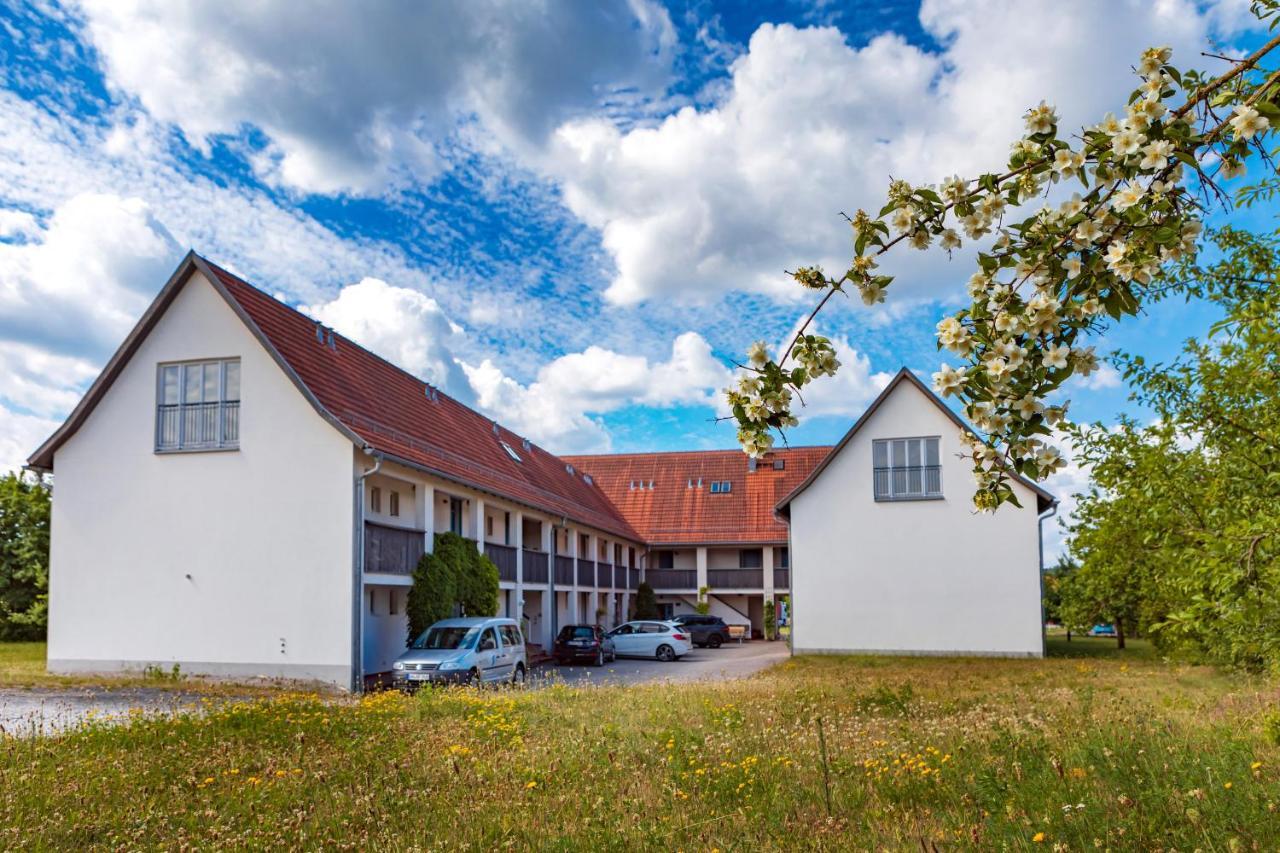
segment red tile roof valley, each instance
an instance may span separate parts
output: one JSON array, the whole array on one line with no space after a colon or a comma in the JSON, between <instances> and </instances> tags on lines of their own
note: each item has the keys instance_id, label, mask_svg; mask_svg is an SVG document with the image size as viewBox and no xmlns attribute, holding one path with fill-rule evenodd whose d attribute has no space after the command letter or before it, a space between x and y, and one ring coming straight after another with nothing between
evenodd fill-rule
<instances>
[{"instance_id":1,"label":"red tile roof valley","mask_svg":"<svg viewBox=\"0 0 1280 853\"><path fill-rule=\"evenodd\" d=\"M786 543L788 527L773 514L775 505L801 483L830 451L830 446L783 448L764 458L751 470L750 460L739 450L725 450L565 456L565 460L591 475L616 508L649 545L738 544ZM729 492L712 492L712 483L730 482ZM775 468L775 460L781 460L783 468Z\"/></svg>"}]
</instances>

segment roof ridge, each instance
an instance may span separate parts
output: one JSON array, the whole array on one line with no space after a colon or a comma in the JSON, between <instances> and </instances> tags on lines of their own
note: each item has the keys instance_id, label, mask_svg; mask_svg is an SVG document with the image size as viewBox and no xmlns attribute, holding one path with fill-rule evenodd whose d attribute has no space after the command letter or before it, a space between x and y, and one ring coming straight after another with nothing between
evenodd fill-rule
<instances>
[{"instance_id":1,"label":"roof ridge","mask_svg":"<svg viewBox=\"0 0 1280 853\"><path fill-rule=\"evenodd\" d=\"M440 386L430 383L383 356L354 340L318 319L302 311L242 277L197 253L198 257L219 272L231 277L244 286L282 306L294 314L310 322L316 323L332 331L348 345L373 358L406 377L433 389L442 397L451 403L477 415L491 422L510 435L529 442L532 447L554 458L563 460L568 457L553 453L527 437L507 427L495 419L469 406L445 391Z\"/></svg>"}]
</instances>

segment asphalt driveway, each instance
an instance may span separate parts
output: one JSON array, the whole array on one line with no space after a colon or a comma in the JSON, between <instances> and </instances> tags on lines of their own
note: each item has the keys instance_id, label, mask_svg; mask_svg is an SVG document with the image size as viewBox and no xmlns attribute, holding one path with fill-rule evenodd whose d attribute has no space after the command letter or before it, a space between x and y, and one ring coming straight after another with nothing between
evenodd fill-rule
<instances>
[{"instance_id":1,"label":"asphalt driveway","mask_svg":"<svg viewBox=\"0 0 1280 853\"><path fill-rule=\"evenodd\" d=\"M563 666L547 665L536 669L531 680L534 685L557 682L626 685L661 681L684 682L741 678L755 673L787 658L789 654L787 643L755 641L742 644L730 643L718 649L694 648L689 654L669 664L649 659L631 659L623 658L599 668L591 666Z\"/></svg>"}]
</instances>

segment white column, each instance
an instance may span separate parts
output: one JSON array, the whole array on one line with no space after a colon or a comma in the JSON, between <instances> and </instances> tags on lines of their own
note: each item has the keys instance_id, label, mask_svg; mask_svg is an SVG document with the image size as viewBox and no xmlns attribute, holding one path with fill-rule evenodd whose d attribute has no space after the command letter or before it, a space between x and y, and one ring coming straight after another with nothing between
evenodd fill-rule
<instances>
[{"instance_id":1,"label":"white column","mask_svg":"<svg viewBox=\"0 0 1280 853\"><path fill-rule=\"evenodd\" d=\"M700 590L705 587L709 587L707 563L708 561L707 548L701 546L696 549L696 589Z\"/></svg>"},{"instance_id":2,"label":"white column","mask_svg":"<svg viewBox=\"0 0 1280 853\"><path fill-rule=\"evenodd\" d=\"M767 601L774 598L774 583L773 570L774 550L770 545L763 547L763 558L762 562L763 570L763 579L764 599Z\"/></svg>"},{"instance_id":3,"label":"white column","mask_svg":"<svg viewBox=\"0 0 1280 853\"><path fill-rule=\"evenodd\" d=\"M420 481L417 485L418 498L415 509L415 526L424 532L424 553L432 553L434 546L434 530L435 508L434 504L435 490L431 484Z\"/></svg>"},{"instance_id":4,"label":"white column","mask_svg":"<svg viewBox=\"0 0 1280 853\"><path fill-rule=\"evenodd\" d=\"M484 554L485 532L485 502L477 497L474 501L474 519L477 545L480 553Z\"/></svg>"},{"instance_id":5,"label":"white column","mask_svg":"<svg viewBox=\"0 0 1280 853\"><path fill-rule=\"evenodd\" d=\"M548 590L543 592L541 637L544 650L548 652L552 649L554 638L552 631L553 616L556 603L549 584ZM544 519L541 524L541 545L543 552L547 555L549 583L554 576L555 568L553 554L553 529L551 524Z\"/></svg>"}]
</instances>

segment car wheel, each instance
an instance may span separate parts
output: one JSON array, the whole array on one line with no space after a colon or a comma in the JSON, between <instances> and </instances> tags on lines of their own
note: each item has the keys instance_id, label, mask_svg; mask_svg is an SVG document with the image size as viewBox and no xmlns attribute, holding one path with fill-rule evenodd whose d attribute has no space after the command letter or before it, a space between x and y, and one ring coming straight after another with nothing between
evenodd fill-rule
<instances>
[{"instance_id":1,"label":"car wheel","mask_svg":"<svg viewBox=\"0 0 1280 853\"><path fill-rule=\"evenodd\" d=\"M600 667L604 666L605 658L603 650L598 650L594 662L594 666Z\"/></svg>"},{"instance_id":2,"label":"car wheel","mask_svg":"<svg viewBox=\"0 0 1280 853\"><path fill-rule=\"evenodd\" d=\"M512 685L520 686L525 683L526 675L524 664L517 664L513 672L512 681Z\"/></svg>"},{"instance_id":3,"label":"car wheel","mask_svg":"<svg viewBox=\"0 0 1280 853\"><path fill-rule=\"evenodd\" d=\"M659 661L668 662L675 660L676 656L673 648L669 645L663 644L658 647L656 651L656 657Z\"/></svg>"},{"instance_id":4,"label":"car wheel","mask_svg":"<svg viewBox=\"0 0 1280 853\"><path fill-rule=\"evenodd\" d=\"M609 662L612 663L616 662L617 658L617 653L611 652L609 656Z\"/></svg>"},{"instance_id":5,"label":"car wheel","mask_svg":"<svg viewBox=\"0 0 1280 853\"><path fill-rule=\"evenodd\" d=\"M713 634L708 639L706 645L711 648L714 649L721 647L724 638L717 634Z\"/></svg>"},{"instance_id":6,"label":"car wheel","mask_svg":"<svg viewBox=\"0 0 1280 853\"><path fill-rule=\"evenodd\" d=\"M479 687L481 684L481 678L478 669L473 668L468 672L465 684L469 686Z\"/></svg>"}]
</instances>

